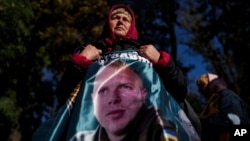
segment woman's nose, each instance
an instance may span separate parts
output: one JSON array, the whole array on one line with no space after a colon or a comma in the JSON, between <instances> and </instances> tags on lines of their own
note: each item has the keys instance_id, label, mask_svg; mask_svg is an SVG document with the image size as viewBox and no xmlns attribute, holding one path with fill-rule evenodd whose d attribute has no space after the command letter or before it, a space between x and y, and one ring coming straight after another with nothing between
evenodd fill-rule
<instances>
[{"instance_id":1,"label":"woman's nose","mask_svg":"<svg viewBox=\"0 0 250 141\"><path fill-rule=\"evenodd\" d=\"M123 24L123 22L122 18L119 18L118 20L118 24Z\"/></svg>"}]
</instances>

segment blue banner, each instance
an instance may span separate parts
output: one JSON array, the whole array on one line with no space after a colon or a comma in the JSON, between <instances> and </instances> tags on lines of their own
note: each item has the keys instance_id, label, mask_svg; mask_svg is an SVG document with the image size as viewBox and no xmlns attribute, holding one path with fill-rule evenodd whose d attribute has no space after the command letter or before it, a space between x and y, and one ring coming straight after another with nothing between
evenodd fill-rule
<instances>
[{"instance_id":1,"label":"blue banner","mask_svg":"<svg viewBox=\"0 0 250 141\"><path fill-rule=\"evenodd\" d=\"M112 61L116 60L120 60L124 62L131 68L132 68L138 72L142 78L143 84L147 91L146 104L147 107L153 106L160 111L163 116L174 124L177 129L180 141L198 141L200 140L198 136L191 123L184 112L179 105L171 95L166 91L164 86L159 76L153 67L149 60L143 57L139 56L136 51L119 51L102 55L100 59L91 64L88 69L86 76L82 81L79 92L77 92L77 96L72 96L58 112L54 116L39 127L33 136L33 141L58 141L63 139L72 141L75 140L88 141L95 140L94 135L99 124L95 117L93 112L94 110L91 95L93 92L94 84L94 80L96 75L100 68L108 64Z\"/></svg>"}]
</instances>

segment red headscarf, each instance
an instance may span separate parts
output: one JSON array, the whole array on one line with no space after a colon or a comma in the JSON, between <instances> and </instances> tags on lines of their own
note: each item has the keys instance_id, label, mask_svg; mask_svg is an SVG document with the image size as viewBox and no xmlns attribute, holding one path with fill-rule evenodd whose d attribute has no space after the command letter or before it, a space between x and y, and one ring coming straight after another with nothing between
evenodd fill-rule
<instances>
[{"instance_id":1,"label":"red headscarf","mask_svg":"<svg viewBox=\"0 0 250 141\"><path fill-rule=\"evenodd\" d=\"M130 13L132 20L131 19L131 24L130 28L124 38L129 39L133 39L137 40L138 38L138 33L136 27L135 17L134 13L130 7L126 5L122 4L119 4L112 6L109 11L108 15L108 19L104 27L103 31L102 36L105 40L107 42L110 44L112 44L112 43L115 39L114 33L112 31L110 26L110 22L112 14L112 12L116 9L120 8L124 8Z\"/></svg>"}]
</instances>

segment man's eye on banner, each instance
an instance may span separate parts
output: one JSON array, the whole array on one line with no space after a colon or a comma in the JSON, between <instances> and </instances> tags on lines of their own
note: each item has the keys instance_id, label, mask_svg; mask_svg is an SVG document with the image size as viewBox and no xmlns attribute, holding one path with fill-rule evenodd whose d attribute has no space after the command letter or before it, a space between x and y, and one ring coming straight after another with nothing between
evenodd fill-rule
<instances>
[{"instance_id":1,"label":"man's eye on banner","mask_svg":"<svg viewBox=\"0 0 250 141\"><path fill-rule=\"evenodd\" d=\"M63 139L75 141L76 140L87 141L103 139L109 139L115 135L122 133L126 133L124 135L125 140L137 140L143 137L153 136L152 140L156 139L163 140L170 140L195 141L200 139L189 120L174 98L166 91L158 75L149 61L143 57L139 56L136 51L121 51L103 55L98 61L96 61L89 66L85 79L83 80L77 95L72 96L75 102L75 103L69 101L58 111L57 115L42 126L40 128L35 134L34 139L41 139L42 133L46 133L47 139L45 140L58 140ZM156 134L154 130L161 130L162 134ZM158 125L156 129L152 130L154 125ZM141 135L135 133L140 132L143 131ZM43 140L45 136L43 135Z\"/></svg>"}]
</instances>

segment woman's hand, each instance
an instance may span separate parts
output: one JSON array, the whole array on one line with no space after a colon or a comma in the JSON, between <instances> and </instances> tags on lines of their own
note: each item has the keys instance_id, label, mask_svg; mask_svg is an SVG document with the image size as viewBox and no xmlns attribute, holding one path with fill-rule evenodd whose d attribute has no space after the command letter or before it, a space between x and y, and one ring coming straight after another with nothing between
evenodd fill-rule
<instances>
[{"instance_id":1,"label":"woman's hand","mask_svg":"<svg viewBox=\"0 0 250 141\"><path fill-rule=\"evenodd\" d=\"M145 45L141 46L139 50L139 54L144 57L151 61L153 63L157 63L160 57L160 53L154 46L150 44L151 45Z\"/></svg>"},{"instance_id":2,"label":"woman's hand","mask_svg":"<svg viewBox=\"0 0 250 141\"><path fill-rule=\"evenodd\" d=\"M80 53L80 55L82 55L86 57L88 59L92 61L97 59L101 57L100 56L102 52L102 50L98 49L94 46L90 44L86 46Z\"/></svg>"}]
</instances>

